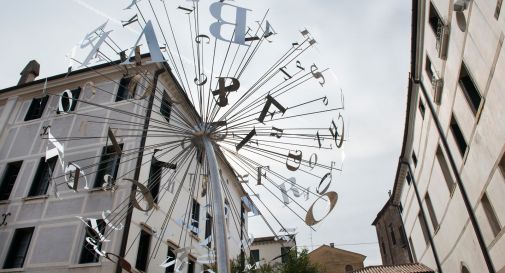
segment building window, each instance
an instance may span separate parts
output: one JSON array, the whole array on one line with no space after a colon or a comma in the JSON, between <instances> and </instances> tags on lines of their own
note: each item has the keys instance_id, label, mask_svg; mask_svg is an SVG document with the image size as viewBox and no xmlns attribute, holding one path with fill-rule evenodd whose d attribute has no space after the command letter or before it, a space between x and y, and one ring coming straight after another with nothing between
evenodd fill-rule
<instances>
[{"instance_id":1,"label":"building window","mask_svg":"<svg viewBox=\"0 0 505 273\"><path fill-rule=\"evenodd\" d=\"M354 270L352 265L346 265L345 267L345 271L348 272L350 272Z\"/></svg>"},{"instance_id":2,"label":"building window","mask_svg":"<svg viewBox=\"0 0 505 273\"><path fill-rule=\"evenodd\" d=\"M480 93L477 88L465 64L462 62L459 78L459 84L472 111L475 115L477 112L481 103L482 98Z\"/></svg>"},{"instance_id":3,"label":"building window","mask_svg":"<svg viewBox=\"0 0 505 273\"><path fill-rule=\"evenodd\" d=\"M43 113L48 100L49 96L44 96L46 97L38 98L34 98L32 101L24 120L27 121L31 120L38 119L42 116Z\"/></svg>"},{"instance_id":4,"label":"building window","mask_svg":"<svg viewBox=\"0 0 505 273\"><path fill-rule=\"evenodd\" d=\"M40 161L37 170L36 174L33 181L28 195L29 197L36 196L45 195L47 191L49 185L52 178L52 174L54 170L58 157L54 157L46 161L44 156Z\"/></svg>"},{"instance_id":5,"label":"building window","mask_svg":"<svg viewBox=\"0 0 505 273\"><path fill-rule=\"evenodd\" d=\"M259 250L250 250L250 261L251 263L255 263L260 261L260 255Z\"/></svg>"},{"instance_id":6,"label":"building window","mask_svg":"<svg viewBox=\"0 0 505 273\"><path fill-rule=\"evenodd\" d=\"M135 94L135 91L137 87L137 83L135 81L132 85L132 77L128 76L124 76L120 81L116 97L116 102L133 98Z\"/></svg>"},{"instance_id":7,"label":"building window","mask_svg":"<svg viewBox=\"0 0 505 273\"><path fill-rule=\"evenodd\" d=\"M158 198L163 168L162 162L161 162L157 160L153 157L151 164L148 183L148 187L155 203L158 203Z\"/></svg>"},{"instance_id":8,"label":"building window","mask_svg":"<svg viewBox=\"0 0 505 273\"><path fill-rule=\"evenodd\" d=\"M502 157L499 163L499 167L504 178L505 176L505 154L503 155L502 156Z\"/></svg>"},{"instance_id":9,"label":"building window","mask_svg":"<svg viewBox=\"0 0 505 273\"><path fill-rule=\"evenodd\" d=\"M113 145L103 147L102 153L98 167L94 184L94 188L98 188L102 186L105 182L104 177L106 175L110 175L115 182L117 175L120 163L121 156L117 154L115 150ZM123 147L123 144L120 144L121 151Z\"/></svg>"},{"instance_id":10,"label":"building window","mask_svg":"<svg viewBox=\"0 0 505 273\"><path fill-rule=\"evenodd\" d=\"M436 157L441 169L444 176L444 179L448 188L449 192L452 193L455 188L456 185L451 175L448 164L447 162L440 146L438 146L436 153Z\"/></svg>"},{"instance_id":11,"label":"building window","mask_svg":"<svg viewBox=\"0 0 505 273\"><path fill-rule=\"evenodd\" d=\"M388 227L392 242L393 245L396 245L396 239L394 231L392 225L389 225Z\"/></svg>"},{"instance_id":12,"label":"building window","mask_svg":"<svg viewBox=\"0 0 505 273\"><path fill-rule=\"evenodd\" d=\"M213 220L211 215L207 213L206 216L205 234L205 239L209 238L211 236L212 232L212 220ZM212 240L210 240L206 246L210 248L211 248L212 242Z\"/></svg>"},{"instance_id":13,"label":"building window","mask_svg":"<svg viewBox=\"0 0 505 273\"><path fill-rule=\"evenodd\" d=\"M28 228L16 229L8 252L5 261L3 268L6 269L17 268L21 268L23 267L26 256L34 229L34 227L30 227Z\"/></svg>"},{"instance_id":14,"label":"building window","mask_svg":"<svg viewBox=\"0 0 505 273\"><path fill-rule=\"evenodd\" d=\"M410 173L407 173L406 178L408 186L409 185L411 184L412 180Z\"/></svg>"},{"instance_id":15,"label":"building window","mask_svg":"<svg viewBox=\"0 0 505 273\"><path fill-rule=\"evenodd\" d=\"M72 100L70 100L67 93L65 92L62 93L60 99L59 98L61 105L58 106L66 112L71 112L75 110L81 91L80 87L69 91L72 93ZM60 114L60 108L59 107L56 114Z\"/></svg>"},{"instance_id":16,"label":"building window","mask_svg":"<svg viewBox=\"0 0 505 273\"><path fill-rule=\"evenodd\" d=\"M434 75L432 65L432 63L428 55L426 55L425 68L425 70L430 81L431 82L433 81Z\"/></svg>"},{"instance_id":17,"label":"building window","mask_svg":"<svg viewBox=\"0 0 505 273\"><path fill-rule=\"evenodd\" d=\"M412 160L414 164L414 167L417 167L417 163L418 163L417 157L414 151L412 153Z\"/></svg>"},{"instance_id":18,"label":"building window","mask_svg":"<svg viewBox=\"0 0 505 273\"><path fill-rule=\"evenodd\" d=\"M191 219L192 217L191 224L191 233L197 236L198 235L199 225L200 206L200 204L194 199L193 198L192 206L192 210Z\"/></svg>"},{"instance_id":19,"label":"building window","mask_svg":"<svg viewBox=\"0 0 505 273\"><path fill-rule=\"evenodd\" d=\"M420 98L419 103L419 110L422 118L424 119L425 113L425 106L422 100Z\"/></svg>"},{"instance_id":20,"label":"building window","mask_svg":"<svg viewBox=\"0 0 505 273\"><path fill-rule=\"evenodd\" d=\"M188 260L187 273L195 273L195 261L191 259Z\"/></svg>"},{"instance_id":21,"label":"building window","mask_svg":"<svg viewBox=\"0 0 505 273\"><path fill-rule=\"evenodd\" d=\"M281 247L281 262L284 263L288 262L289 258L289 255L291 247Z\"/></svg>"},{"instance_id":22,"label":"building window","mask_svg":"<svg viewBox=\"0 0 505 273\"><path fill-rule=\"evenodd\" d=\"M398 227L398 231L400 235L400 242L402 246L406 246L407 242L406 236L404 232L403 231L402 227L400 227L402 226Z\"/></svg>"},{"instance_id":23,"label":"building window","mask_svg":"<svg viewBox=\"0 0 505 273\"><path fill-rule=\"evenodd\" d=\"M97 251L101 251L102 247L102 242L99 237L99 236L93 228L89 227L92 225L88 220L88 225L85 226L85 234L82 246L79 262L81 264L95 263L99 262L100 255L95 251L95 247L92 243L91 245L86 238L89 237L96 242ZM97 226L100 234L105 234L105 230L106 224L103 219L97 219Z\"/></svg>"},{"instance_id":24,"label":"building window","mask_svg":"<svg viewBox=\"0 0 505 273\"><path fill-rule=\"evenodd\" d=\"M439 226L438 220L437 220L433 205L430 197L429 194L426 194L425 198L426 206L427 206L429 215L433 226L434 230L437 230Z\"/></svg>"},{"instance_id":25,"label":"building window","mask_svg":"<svg viewBox=\"0 0 505 273\"><path fill-rule=\"evenodd\" d=\"M174 253L174 249L169 246L168 245L167 256L171 258L171 260L175 260L176 258L176 254ZM171 265L167 267L166 266L165 273L173 273L175 269L175 263Z\"/></svg>"},{"instance_id":26,"label":"building window","mask_svg":"<svg viewBox=\"0 0 505 273\"><path fill-rule=\"evenodd\" d=\"M494 15L495 19L498 19L500 15L502 4L502 0L497 0L496 8L495 9L495 13Z\"/></svg>"},{"instance_id":27,"label":"building window","mask_svg":"<svg viewBox=\"0 0 505 273\"><path fill-rule=\"evenodd\" d=\"M426 224L426 221L421 212L419 212L418 217L421 228L426 245L427 244L429 244L429 237L428 228Z\"/></svg>"},{"instance_id":28,"label":"building window","mask_svg":"<svg viewBox=\"0 0 505 273\"><path fill-rule=\"evenodd\" d=\"M467 144L462 132L454 116L454 114L451 119L450 128L452 133L454 137L461 156L465 156L464 155L467 149Z\"/></svg>"},{"instance_id":29,"label":"building window","mask_svg":"<svg viewBox=\"0 0 505 273\"><path fill-rule=\"evenodd\" d=\"M417 262L417 257L415 251L413 242L411 237L409 237L409 241L411 253L413 258L414 262Z\"/></svg>"},{"instance_id":30,"label":"building window","mask_svg":"<svg viewBox=\"0 0 505 273\"><path fill-rule=\"evenodd\" d=\"M430 1L429 19L429 23L438 41L439 40L441 39L441 30L444 25L444 23L434 5Z\"/></svg>"},{"instance_id":31,"label":"building window","mask_svg":"<svg viewBox=\"0 0 505 273\"><path fill-rule=\"evenodd\" d=\"M382 250L384 255L388 255L386 253L386 249L384 241L382 241L381 244Z\"/></svg>"},{"instance_id":32,"label":"building window","mask_svg":"<svg viewBox=\"0 0 505 273\"><path fill-rule=\"evenodd\" d=\"M143 230L142 229L139 240L138 253L137 251L136 266L135 264L136 269L146 272L148 263L147 263L149 256L149 250L150 246L151 236L150 234Z\"/></svg>"},{"instance_id":33,"label":"building window","mask_svg":"<svg viewBox=\"0 0 505 273\"><path fill-rule=\"evenodd\" d=\"M17 178L22 165L22 161L18 161L16 162L12 162L7 164L0 186L0 201L3 200L8 200L12 191L12 190Z\"/></svg>"},{"instance_id":34,"label":"building window","mask_svg":"<svg viewBox=\"0 0 505 273\"><path fill-rule=\"evenodd\" d=\"M162 99L160 107L160 112L163 117L169 122L170 120L171 111L172 105L173 104L169 96L166 91L164 91L162 97Z\"/></svg>"},{"instance_id":35,"label":"building window","mask_svg":"<svg viewBox=\"0 0 505 273\"><path fill-rule=\"evenodd\" d=\"M488 198L487 194L485 193L481 201L484 211L492 230L494 237L495 237L499 234L501 230L501 226L498 218L497 217L494 209Z\"/></svg>"},{"instance_id":36,"label":"building window","mask_svg":"<svg viewBox=\"0 0 505 273\"><path fill-rule=\"evenodd\" d=\"M466 266L463 266L461 272L462 273L470 273L470 272Z\"/></svg>"}]
</instances>

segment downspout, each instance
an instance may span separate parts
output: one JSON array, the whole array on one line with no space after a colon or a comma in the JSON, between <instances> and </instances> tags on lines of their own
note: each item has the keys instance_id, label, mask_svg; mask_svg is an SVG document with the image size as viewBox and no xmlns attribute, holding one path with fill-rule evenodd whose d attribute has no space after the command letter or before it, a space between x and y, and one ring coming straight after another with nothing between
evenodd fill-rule
<instances>
[{"instance_id":1,"label":"downspout","mask_svg":"<svg viewBox=\"0 0 505 273\"><path fill-rule=\"evenodd\" d=\"M146 143L148 128L154 102L156 88L159 76L166 71L163 67L162 69L156 70L154 74L153 81L152 89L150 95L145 118L144 123L143 130L136 164L136 168L134 174L134 180L138 181L140 173L140 169L142 165L143 153L144 148ZM126 249L132 216L133 210L133 206L130 198L127 214L125 221L120 249L119 253L119 257L124 258ZM118 262L116 268L116 273L121 273L123 269ZM132 183L131 192L132 193L136 191L136 185Z\"/></svg>"},{"instance_id":2,"label":"downspout","mask_svg":"<svg viewBox=\"0 0 505 273\"><path fill-rule=\"evenodd\" d=\"M435 260L437 267L439 273L443 273L441 265L437 251L433 240L433 236L429 228L429 226L424 208L422 204L422 200L420 196L414 174L409 163L405 161L401 161L400 164L405 164L408 168L408 172L412 180L412 184L413 184L420 211L423 217L423 223L426 227L426 231L428 234L429 240Z\"/></svg>"},{"instance_id":3,"label":"downspout","mask_svg":"<svg viewBox=\"0 0 505 273\"><path fill-rule=\"evenodd\" d=\"M464 186L453 156L450 149L441 124L433 104L426 89L422 81L418 79L412 78L413 83L420 86L424 97L425 97L434 121L443 146L448 156L449 161L452 171L454 174L464 202L467 211L480 247L485 260L487 266L490 273L494 273L496 272L486 245L479 225L472 207L465 187Z\"/></svg>"}]
</instances>

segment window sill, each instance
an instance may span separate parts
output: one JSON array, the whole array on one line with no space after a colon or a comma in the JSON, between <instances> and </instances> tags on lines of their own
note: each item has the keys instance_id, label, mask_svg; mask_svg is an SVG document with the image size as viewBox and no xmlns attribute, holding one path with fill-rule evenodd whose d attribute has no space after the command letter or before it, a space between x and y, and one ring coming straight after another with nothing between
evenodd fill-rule
<instances>
[{"instance_id":1,"label":"window sill","mask_svg":"<svg viewBox=\"0 0 505 273\"><path fill-rule=\"evenodd\" d=\"M27 201L40 200L44 199L48 199L49 197L49 195L45 194L47 195L31 196L22 198L22 200L26 202Z\"/></svg>"},{"instance_id":2,"label":"window sill","mask_svg":"<svg viewBox=\"0 0 505 273\"><path fill-rule=\"evenodd\" d=\"M23 268L14 268L10 269L0 269L0 272L23 272L26 270Z\"/></svg>"},{"instance_id":3,"label":"window sill","mask_svg":"<svg viewBox=\"0 0 505 273\"><path fill-rule=\"evenodd\" d=\"M98 267L102 265L101 261L96 263L90 263L76 264L72 264L67 267L69 268L83 268L94 267Z\"/></svg>"},{"instance_id":4,"label":"window sill","mask_svg":"<svg viewBox=\"0 0 505 273\"><path fill-rule=\"evenodd\" d=\"M94 187L96 188L92 188L87 191L89 192L102 192L104 191L102 187Z\"/></svg>"},{"instance_id":5,"label":"window sill","mask_svg":"<svg viewBox=\"0 0 505 273\"><path fill-rule=\"evenodd\" d=\"M7 204L11 203L10 202L10 200L1 200L0 203L0 205Z\"/></svg>"},{"instance_id":6,"label":"window sill","mask_svg":"<svg viewBox=\"0 0 505 273\"><path fill-rule=\"evenodd\" d=\"M190 233L189 231L190 237L191 237L197 241L198 242L200 242L200 238L196 235L190 231Z\"/></svg>"}]
</instances>

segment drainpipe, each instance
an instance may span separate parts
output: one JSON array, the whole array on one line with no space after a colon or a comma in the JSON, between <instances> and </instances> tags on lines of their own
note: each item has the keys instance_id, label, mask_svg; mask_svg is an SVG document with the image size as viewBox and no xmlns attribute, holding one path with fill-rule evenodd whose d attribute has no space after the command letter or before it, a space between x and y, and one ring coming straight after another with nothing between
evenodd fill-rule
<instances>
[{"instance_id":1,"label":"drainpipe","mask_svg":"<svg viewBox=\"0 0 505 273\"><path fill-rule=\"evenodd\" d=\"M423 223L426 227L426 231L428 234L429 240L435 260L437 267L439 273L443 273L441 265L437 251L433 240L433 236L429 228L426 215L424 208L422 204L422 200L419 193L416 181L414 177L414 174L409 163L405 161L401 161L400 164L405 164L408 168L408 172L412 180L412 184L413 184L420 211L423 217L422 216Z\"/></svg>"},{"instance_id":2,"label":"drainpipe","mask_svg":"<svg viewBox=\"0 0 505 273\"><path fill-rule=\"evenodd\" d=\"M434 121L443 146L448 156L449 161L452 171L454 174L464 202L467 211L480 247L486 263L489 273L494 273L496 272L486 245L479 225L474 212L471 205L467 192L465 188L458 170L453 156L449 148L448 142L437 114L434 106L427 91L422 81L418 79L412 78L413 83L420 86L424 97L425 97Z\"/></svg>"},{"instance_id":3,"label":"drainpipe","mask_svg":"<svg viewBox=\"0 0 505 273\"><path fill-rule=\"evenodd\" d=\"M166 71L165 68L155 71L153 79L153 83L151 93L149 99L147 110L144 122L143 131L139 150L138 154L138 158L136 163L136 167L133 180L138 181L140 173L140 169L142 165L143 152L146 142L147 137L147 133L149 126L149 121L151 116L155 95L156 88L159 75ZM119 257L124 258L128 241L128 237L129 233L133 210L133 206L131 200L129 202L127 214L125 221L121 244L119 253ZM121 273L123 269L118 262L116 268L116 273ZM132 183L131 192L136 192L136 185Z\"/></svg>"}]
</instances>

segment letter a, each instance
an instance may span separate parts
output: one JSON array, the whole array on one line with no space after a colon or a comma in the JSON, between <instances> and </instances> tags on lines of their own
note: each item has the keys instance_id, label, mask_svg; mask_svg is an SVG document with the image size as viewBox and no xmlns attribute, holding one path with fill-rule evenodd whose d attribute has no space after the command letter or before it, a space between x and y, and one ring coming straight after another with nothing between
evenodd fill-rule
<instances>
[{"instance_id":1,"label":"letter a","mask_svg":"<svg viewBox=\"0 0 505 273\"><path fill-rule=\"evenodd\" d=\"M147 62L148 64L151 63L165 62L164 58L161 52L151 21L149 20L146 24L143 30L130 53L129 58L125 61L120 64L124 65L129 64L134 64L130 60L133 56L135 54L135 50L139 45L141 39L145 34L145 36L151 57L151 61Z\"/></svg>"}]
</instances>

